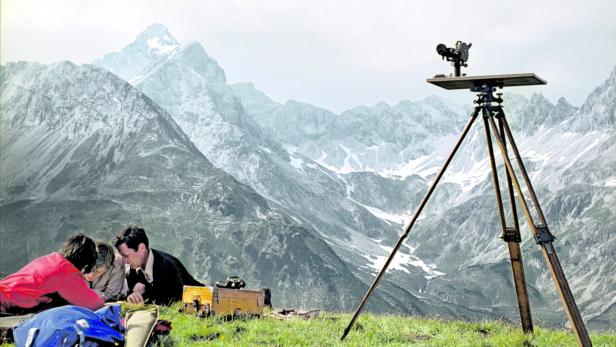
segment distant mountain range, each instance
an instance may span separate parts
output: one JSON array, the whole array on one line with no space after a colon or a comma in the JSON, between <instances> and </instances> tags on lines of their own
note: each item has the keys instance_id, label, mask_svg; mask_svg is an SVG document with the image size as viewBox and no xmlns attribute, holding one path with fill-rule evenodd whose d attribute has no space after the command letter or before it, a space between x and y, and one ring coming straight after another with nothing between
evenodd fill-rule
<instances>
[{"instance_id":1,"label":"distant mountain range","mask_svg":"<svg viewBox=\"0 0 616 347\"><path fill-rule=\"evenodd\" d=\"M250 83L228 85L223 68L197 43L179 44L164 26L156 23L145 30L129 46L94 61L93 65L13 63L0 67L2 121L0 125L0 237L0 272L14 271L33 257L57 248L65 236L78 229L107 240L126 223L138 223L148 230L154 246L176 253L195 275L212 283L231 275L243 276L250 287L272 287L274 305L312 307L350 311L357 305L452 146L472 110L437 97L350 109L340 114L295 100L279 105ZM616 225L613 205L616 198L615 69L605 83L592 92L580 108L560 99L555 105L538 93L529 98L506 93L504 107L556 240L555 245L586 323L593 329L609 329L616 321ZM474 128L370 303L370 310L475 319L496 318L517 321L517 308L505 243L501 242L482 128ZM567 321L540 253L524 226L522 245L534 320L554 327Z\"/></svg>"}]
</instances>

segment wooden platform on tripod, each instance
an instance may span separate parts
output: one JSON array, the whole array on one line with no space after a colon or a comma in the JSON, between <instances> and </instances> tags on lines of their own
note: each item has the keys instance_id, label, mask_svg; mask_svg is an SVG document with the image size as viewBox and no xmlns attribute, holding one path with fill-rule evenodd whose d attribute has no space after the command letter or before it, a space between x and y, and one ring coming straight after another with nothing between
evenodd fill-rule
<instances>
[{"instance_id":1,"label":"wooden platform on tripod","mask_svg":"<svg viewBox=\"0 0 616 347\"><path fill-rule=\"evenodd\" d=\"M520 74L485 75L484 76L436 77L427 79L427 82L448 90L459 89L470 89L474 87L481 87L483 84L491 87L508 87L534 85L544 85L548 83L533 73L522 73Z\"/></svg>"}]
</instances>

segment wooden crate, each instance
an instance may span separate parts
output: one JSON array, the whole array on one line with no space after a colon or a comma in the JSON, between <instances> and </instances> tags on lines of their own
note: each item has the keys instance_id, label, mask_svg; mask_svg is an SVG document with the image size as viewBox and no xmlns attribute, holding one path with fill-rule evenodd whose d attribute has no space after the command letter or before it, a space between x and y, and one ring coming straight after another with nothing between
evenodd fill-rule
<instances>
[{"instance_id":1,"label":"wooden crate","mask_svg":"<svg viewBox=\"0 0 616 347\"><path fill-rule=\"evenodd\" d=\"M261 316L263 312L265 297L264 292L238 289L221 288L210 286L198 287L200 286L184 286L182 298L182 311L186 313L191 313L203 317L207 317L211 315L226 316Z\"/></svg>"}]
</instances>

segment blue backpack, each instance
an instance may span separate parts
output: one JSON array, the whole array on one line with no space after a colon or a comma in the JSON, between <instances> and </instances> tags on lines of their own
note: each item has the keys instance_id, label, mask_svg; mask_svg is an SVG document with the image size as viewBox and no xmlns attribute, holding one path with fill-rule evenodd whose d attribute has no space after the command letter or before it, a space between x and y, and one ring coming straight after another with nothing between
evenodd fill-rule
<instances>
[{"instance_id":1,"label":"blue backpack","mask_svg":"<svg viewBox=\"0 0 616 347\"><path fill-rule=\"evenodd\" d=\"M14 339L17 347L76 346L113 346L124 341L123 329L120 316L120 305L113 305L107 306L95 312L76 306L68 305L47 310L38 314L28 321L21 323L13 329Z\"/></svg>"}]
</instances>

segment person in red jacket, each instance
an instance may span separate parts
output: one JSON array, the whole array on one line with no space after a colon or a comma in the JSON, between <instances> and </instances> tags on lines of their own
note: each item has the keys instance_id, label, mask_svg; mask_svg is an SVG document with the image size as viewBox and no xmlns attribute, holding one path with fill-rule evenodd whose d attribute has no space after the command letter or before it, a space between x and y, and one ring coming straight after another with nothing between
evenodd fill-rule
<instances>
[{"instance_id":1,"label":"person in red jacket","mask_svg":"<svg viewBox=\"0 0 616 347\"><path fill-rule=\"evenodd\" d=\"M95 310L104 306L104 300L94 290L90 289L83 276L92 271L96 262L97 254L95 243L92 239L82 234L78 234L69 238L63 245L59 253L55 252L35 259L15 273L0 280L0 313L23 314L40 311L53 307L69 304Z\"/></svg>"}]
</instances>

